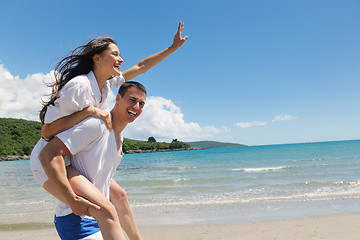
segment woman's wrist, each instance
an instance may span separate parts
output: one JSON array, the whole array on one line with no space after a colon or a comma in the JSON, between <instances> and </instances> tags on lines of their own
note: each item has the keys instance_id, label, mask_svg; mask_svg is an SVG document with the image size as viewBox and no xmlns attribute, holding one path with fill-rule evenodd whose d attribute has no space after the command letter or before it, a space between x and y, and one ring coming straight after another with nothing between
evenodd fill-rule
<instances>
[{"instance_id":1,"label":"woman's wrist","mask_svg":"<svg viewBox=\"0 0 360 240\"><path fill-rule=\"evenodd\" d=\"M89 106L85 108L85 112L88 113L86 115L87 117L91 117L95 115L95 111L93 106Z\"/></svg>"},{"instance_id":2,"label":"woman's wrist","mask_svg":"<svg viewBox=\"0 0 360 240\"><path fill-rule=\"evenodd\" d=\"M168 49L172 51L173 52L179 48L181 46L179 45L175 45L175 43L173 43Z\"/></svg>"}]
</instances>

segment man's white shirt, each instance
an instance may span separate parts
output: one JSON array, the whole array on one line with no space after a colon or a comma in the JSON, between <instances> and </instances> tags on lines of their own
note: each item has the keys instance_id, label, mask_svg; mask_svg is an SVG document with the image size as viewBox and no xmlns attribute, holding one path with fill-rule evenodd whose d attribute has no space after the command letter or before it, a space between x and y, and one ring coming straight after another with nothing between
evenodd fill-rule
<instances>
[{"instance_id":1,"label":"man's white shirt","mask_svg":"<svg viewBox=\"0 0 360 240\"><path fill-rule=\"evenodd\" d=\"M109 193L110 185L117 168L121 161L122 157L122 150L121 152L123 138L121 135L120 140L121 138L120 150L117 149L116 138L113 131L110 132L106 127L104 122L96 118L88 118L71 128L57 135L57 136L65 145L69 150L72 155L71 158L71 166L75 168L91 182L109 199ZM56 216L63 216L72 213L71 208L67 205L61 202L59 202L56 212Z\"/></svg>"}]
</instances>

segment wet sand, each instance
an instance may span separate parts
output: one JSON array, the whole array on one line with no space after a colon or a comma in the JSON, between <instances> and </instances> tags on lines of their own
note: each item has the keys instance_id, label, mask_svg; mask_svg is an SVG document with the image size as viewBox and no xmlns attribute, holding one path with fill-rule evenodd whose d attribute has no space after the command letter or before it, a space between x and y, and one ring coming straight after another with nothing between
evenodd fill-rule
<instances>
[{"instance_id":1,"label":"wet sand","mask_svg":"<svg viewBox=\"0 0 360 240\"><path fill-rule=\"evenodd\" d=\"M217 240L221 239L228 240L259 240L266 239L287 240L291 239L302 240L316 240L320 239L333 240L355 240L359 239L360 233L360 213L349 213L345 214L331 215L294 219L265 221L253 222L244 222L224 224L200 224L157 226L139 226L140 230L145 240L163 240L167 239L178 240L198 240L202 239L213 240ZM35 240L52 240L59 239L55 229L51 224L45 225L37 226L37 229L31 229L31 225L23 225L13 226L12 231L3 226L0 230L0 239ZM11 227L11 224L6 227Z\"/></svg>"}]
</instances>

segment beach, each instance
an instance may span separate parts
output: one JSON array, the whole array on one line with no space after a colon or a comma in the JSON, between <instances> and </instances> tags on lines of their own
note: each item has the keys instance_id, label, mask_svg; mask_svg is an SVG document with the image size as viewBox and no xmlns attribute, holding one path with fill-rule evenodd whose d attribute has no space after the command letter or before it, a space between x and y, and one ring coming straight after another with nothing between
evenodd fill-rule
<instances>
[{"instance_id":1,"label":"beach","mask_svg":"<svg viewBox=\"0 0 360 240\"><path fill-rule=\"evenodd\" d=\"M328 215L303 218L265 221L218 224L200 224L178 225L144 226L139 227L144 239L149 240L165 240L169 239L176 240L198 240L202 239L213 240L260 240L264 239L279 240L318 240L322 239L329 240L355 240L359 239L360 233L360 213L346 213L344 214ZM0 239L35 240L55 240L59 239L54 228L49 228L26 230L0 231Z\"/></svg>"},{"instance_id":2,"label":"beach","mask_svg":"<svg viewBox=\"0 0 360 240\"><path fill-rule=\"evenodd\" d=\"M310 239L359 239L360 233L360 141L339 141L330 142L209 149L189 151L129 154L125 155L115 175L115 179L126 191L138 225L145 240L158 239L223 239L227 240L238 239L293 240ZM0 204L2 208L0 215L0 239L59 239L52 223L57 201L34 181L28 160L0 161Z\"/></svg>"}]
</instances>

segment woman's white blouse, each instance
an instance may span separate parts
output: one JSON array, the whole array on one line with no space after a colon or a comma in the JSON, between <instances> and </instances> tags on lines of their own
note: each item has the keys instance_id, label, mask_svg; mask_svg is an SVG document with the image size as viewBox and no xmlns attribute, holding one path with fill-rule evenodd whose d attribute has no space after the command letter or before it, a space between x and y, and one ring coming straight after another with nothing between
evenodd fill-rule
<instances>
[{"instance_id":1,"label":"woman's white blouse","mask_svg":"<svg viewBox=\"0 0 360 240\"><path fill-rule=\"evenodd\" d=\"M107 111L107 105L106 101L109 93L113 88L119 88L125 81L122 75L111 78L105 84L102 90L103 95L102 98L95 76L91 70L88 74L75 77L68 82L59 92L59 98L55 100L54 105L48 106L45 116L45 123L50 123L60 118L81 110L86 107L93 106ZM47 143L42 137L33 149L30 158L31 171L44 171L38 157L42 149ZM66 166L70 164L69 158L66 155L64 159Z\"/></svg>"},{"instance_id":2,"label":"woman's white blouse","mask_svg":"<svg viewBox=\"0 0 360 240\"><path fill-rule=\"evenodd\" d=\"M71 114L75 112L83 110L85 107L92 106L99 108L103 110L107 110L107 105L106 100L111 89L115 88L119 88L125 81L122 75L113 77L106 82L102 90L102 97L94 74L91 70L88 74L80 75L70 80L59 92L59 97L54 103L54 105L49 105L46 112L45 116L44 123L50 123L60 118Z\"/></svg>"}]
</instances>

